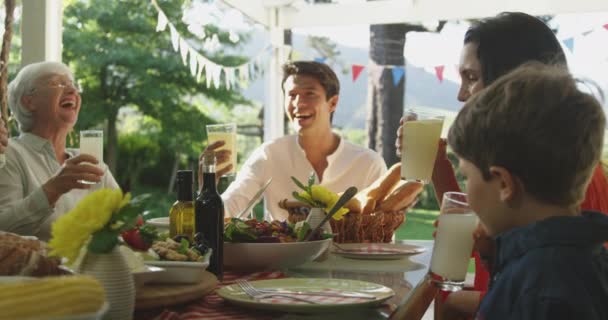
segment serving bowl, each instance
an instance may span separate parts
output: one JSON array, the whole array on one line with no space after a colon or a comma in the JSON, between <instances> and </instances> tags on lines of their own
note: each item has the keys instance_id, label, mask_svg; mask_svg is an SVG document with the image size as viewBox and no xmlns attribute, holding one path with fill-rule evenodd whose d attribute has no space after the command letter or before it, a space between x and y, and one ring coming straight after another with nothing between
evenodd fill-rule
<instances>
[{"instance_id":1,"label":"serving bowl","mask_svg":"<svg viewBox=\"0 0 608 320\"><path fill-rule=\"evenodd\" d=\"M159 283L182 284L186 284L199 283L204 277L204 272L209 265L208 256L206 254L207 260L202 262L171 261L146 261L146 264L162 268L166 271L162 273L150 280L148 283Z\"/></svg>"},{"instance_id":2,"label":"serving bowl","mask_svg":"<svg viewBox=\"0 0 608 320\"><path fill-rule=\"evenodd\" d=\"M229 269L248 270L282 269L294 267L317 258L331 245L333 239L324 239L326 240L296 242L274 243L224 243L224 251L223 255L224 267Z\"/></svg>"},{"instance_id":3,"label":"serving bowl","mask_svg":"<svg viewBox=\"0 0 608 320\"><path fill-rule=\"evenodd\" d=\"M170 222L169 217L161 217L159 218L154 218L146 220L146 223L155 227L159 233L169 232L170 226Z\"/></svg>"}]
</instances>

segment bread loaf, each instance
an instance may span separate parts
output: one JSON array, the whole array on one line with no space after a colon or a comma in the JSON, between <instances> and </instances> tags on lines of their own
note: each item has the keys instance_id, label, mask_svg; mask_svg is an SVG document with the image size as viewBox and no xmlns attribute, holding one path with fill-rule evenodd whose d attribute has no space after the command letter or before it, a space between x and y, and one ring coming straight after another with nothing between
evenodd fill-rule
<instances>
[{"instance_id":1,"label":"bread loaf","mask_svg":"<svg viewBox=\"0 0 608 320\"><path fill-rule=\"evenodd\" d=\"M358 200L361 205L361 210L359 211L363 214L371 214L375 209L377 204L382 201L400 180L401 164L397 163L390 168L383 176L379 178L367 188L364 189L357 194L354 198Z\"/></svg>"},{"instance_id":2,"label":"bread loaf","mask_svg":"<svg viewBox=\"0 0 608 320\"><path fill-rule=\"evenodd\" d=\"M380 203L378 210L385 212L399 211L409 206L423 190L424 184L420 182L416 181L410 181L406 182L404 181L387 196L385 200Z\"/></svg>"},{"instance_id":3,"label":"bread loaf","mask_svg":"<svg viewBox=\"0 0 608 320\"><path fill-rule=\"evenodd\" d=\"M58 268L60 261L55 258L51 258L47 257L47 252L45 243L34 238L28 238L20 236L16 234L5 232L0 232L0 275L9 276L13 275L26 276L37 276L58 275L64 272Z\"/></svg>"}]
</instances>

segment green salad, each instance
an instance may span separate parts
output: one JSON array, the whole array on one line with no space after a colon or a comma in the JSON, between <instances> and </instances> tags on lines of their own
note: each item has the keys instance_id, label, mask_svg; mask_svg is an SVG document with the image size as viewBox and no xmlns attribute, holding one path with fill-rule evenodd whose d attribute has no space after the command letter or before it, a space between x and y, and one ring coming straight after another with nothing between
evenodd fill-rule
<instances>
[{"instance_id":1,"label":"green salad","mask_svg":"<svg viewBox=\"0 0 608 320\"><path fill-rule=\"evenodd\" d=\"M285 221L281 222L276 220L271 222L265 221L259 221L256 219L244 220L236 218L232 218L229 222L225 223L224 230L224 241L234 243L278 243L304 241L307 235L312 231L309 222L302 221L295 224L289 223ZM322 231L316 234L311 240L320 240L332 238L332 234L321 233Z\"/></svg>"}]
</instances>

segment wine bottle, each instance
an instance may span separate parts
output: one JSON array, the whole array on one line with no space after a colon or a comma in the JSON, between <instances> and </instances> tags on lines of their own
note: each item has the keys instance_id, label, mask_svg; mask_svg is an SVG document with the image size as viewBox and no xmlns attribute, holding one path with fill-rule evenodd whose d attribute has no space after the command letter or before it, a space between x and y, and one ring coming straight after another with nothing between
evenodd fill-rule
<instances>
[{"instance_id":1,"label":"wine bottle","mask_svg":"<svg viewBox=\"0 0 608 320\"><path fill-rule=\"evenodd\" d=\"M172 238L178 235L186 235L192 243L194 237L195 221L195 216L193 198L193 174L192 170L181 170L177 172L177 201L172 206L169 213L170 219L170 237Z\"/></svg>"},{"instance_id":2,"label":"wine bottle","mask_svg":"<svg viewBox=\"0 0 608 320\"><path fill-rule=\"evenodd\" d=\"M209 271L216 275L220 281L223 276L223 245L224 239L223 235L224 229L224 206L221 198L217 191L216 184L216 161L214 152L206 152L203 156L203 162L202 166L203 176L203 186L201 191L195 201L195 230L202 233L205 240L212 250L212 254L210 260Z\"/></svg>"}]
</instances>

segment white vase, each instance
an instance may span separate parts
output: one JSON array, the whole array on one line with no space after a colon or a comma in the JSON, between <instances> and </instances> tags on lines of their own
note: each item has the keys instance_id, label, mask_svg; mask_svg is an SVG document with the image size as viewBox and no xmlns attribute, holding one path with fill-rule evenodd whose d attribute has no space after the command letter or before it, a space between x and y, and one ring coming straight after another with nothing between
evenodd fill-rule
<instances>
[{"instance_id":1,"label":"white vase","mask_svg":"<svg viewBox=\"0 0 608 320\"><path fill-rule=\"evenodd\" d=\"M135 288L131 272L123 256L117 246L111 252L104 254L99 254L87 252L78 270L82 274L90 275L98 279L104 288L106 296L106 300L110 306L108 311L103 318L105 320L129 320L133 319L134 306L135 302Z\"/></svg>"},{"instance_id":2,"label":"white vase","mask_svg":"<svg viewBox=\"0 0 608 320\"><path fill-rule=\"evenodd\" d=\"M323 208L314 207L312 208L311 208L306 220L310 225L312 229L316 228L326 216L325 212ZM331 226L330 221L327 221L322 228L323 232L332 234L332 230Z\"/></svg>"}]
</instances>

